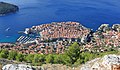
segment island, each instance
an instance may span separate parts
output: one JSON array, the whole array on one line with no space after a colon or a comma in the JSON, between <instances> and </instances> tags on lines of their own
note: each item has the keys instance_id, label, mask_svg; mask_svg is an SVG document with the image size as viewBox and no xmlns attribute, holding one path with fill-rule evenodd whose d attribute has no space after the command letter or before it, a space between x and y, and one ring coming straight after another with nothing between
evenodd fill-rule
<instances>
[{"instance_id":1,"label":"island","mask_svg":"<svg viewBox=\"0 0 120 70\"><path fill-rule=\"evenodd\" d=\"M18 11L19 9L19 7L15 5L3 2L0 2L0 13L1 17L3 15L5 15L9 13L14 13Z\"/></svg>"}]
</instances>

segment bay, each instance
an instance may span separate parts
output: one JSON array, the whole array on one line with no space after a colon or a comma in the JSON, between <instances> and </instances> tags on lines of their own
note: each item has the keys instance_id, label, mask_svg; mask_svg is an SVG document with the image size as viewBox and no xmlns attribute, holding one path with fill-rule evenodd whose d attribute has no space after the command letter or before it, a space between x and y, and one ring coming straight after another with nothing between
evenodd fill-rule
<instances>
[{"instance_id":1,"label":"bay","mask_svg":"<svg viewBox=\"0 0 120 70\"><path fill-rule=\"evenodd\" d=\"M68 21L72 21L79 22L83 25L89 28L96 30L101 24L106 23L111 25L109 26L111 26L116 23L120 24L120 1L118 0L0 0L1 3L1 1L17 5L20 9L19 12L13 14L9 14L5 16L0 16L0 42L15 42L16 40L19 36L18 31L22 31L26 28L29 28L33 26L42 24L47 23L56 22L60 22L64 21L64 22ZM8 29L10 30L5 30Z\"/></svg>"}]
</instances>

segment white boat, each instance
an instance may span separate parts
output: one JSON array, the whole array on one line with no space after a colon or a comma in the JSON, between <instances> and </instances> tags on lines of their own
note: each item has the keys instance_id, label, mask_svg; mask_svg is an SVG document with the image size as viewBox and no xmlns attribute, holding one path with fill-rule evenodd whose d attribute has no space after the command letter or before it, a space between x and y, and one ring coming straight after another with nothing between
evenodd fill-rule
<instances>
[{"instance_id":1,"label":"white boat","mask_svg":"<svg viewBox=\"0 0 120 70\"><path fill-rule=\"evenodd\" d=\"M4 31L9 31L11 29L9 28L8 28Z\"/></svg>"}]
</instances>

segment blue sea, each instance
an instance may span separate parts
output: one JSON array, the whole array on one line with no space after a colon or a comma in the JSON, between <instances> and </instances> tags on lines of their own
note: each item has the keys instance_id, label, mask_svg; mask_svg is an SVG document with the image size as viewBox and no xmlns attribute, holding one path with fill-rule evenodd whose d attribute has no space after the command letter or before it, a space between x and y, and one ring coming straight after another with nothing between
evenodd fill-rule
<instances>
[{"instance_id":1,"label":"blue sea","mask_svg":"<svg viewBox=\"0 0 120 70\"><path fill-rule=\"evenodd\" d=\"M5 16L0 16L0 42L15 42L16 40L19 36L18 31L22 31L26 28L29 28L35 25L39 25L41 24L55 22L70 21L74 21L79 22L83 25L92 29L96 30L101 24L106 23L111 25L116 23L120 23L120 0L0 0L1 1L14 4L18 6L19 6L20 9L19 12L13 14L9 14Z\"/></svg>"}]
</instances>

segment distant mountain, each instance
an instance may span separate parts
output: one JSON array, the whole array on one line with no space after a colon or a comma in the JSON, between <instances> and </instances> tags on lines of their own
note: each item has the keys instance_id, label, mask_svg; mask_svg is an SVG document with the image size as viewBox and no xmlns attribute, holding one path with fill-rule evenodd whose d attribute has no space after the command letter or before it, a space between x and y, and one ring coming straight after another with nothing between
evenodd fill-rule
<instances>
[{"instance_id":1,"label":"distant mountain","mask_svg":"<svg viewBox=\"0 0 120 70\"><path fill-rule=\"evenodd\" d=\"M0 15L4 15L9 13L13 13L19 10L19 7L15 5L3 2L0 2Z\"/></svg>"}]
</instances>

